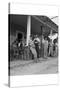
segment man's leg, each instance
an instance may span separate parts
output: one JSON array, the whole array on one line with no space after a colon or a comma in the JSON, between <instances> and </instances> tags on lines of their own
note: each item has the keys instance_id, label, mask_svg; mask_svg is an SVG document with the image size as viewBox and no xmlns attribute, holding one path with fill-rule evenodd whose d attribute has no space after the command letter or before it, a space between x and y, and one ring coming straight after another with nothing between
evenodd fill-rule
<instances>
[{"instance_id":1,"label":"man's leg","mask_svg":"<svg viewBox=\"0 0 60 90\"><path fill-rule=\"evenodd\" d=\"M33 47L30 48L32 53L34 55L34 59L36 63L37 61L37 53L35 49L36 48L31 48Z\"/></svg>"}]
</instances>

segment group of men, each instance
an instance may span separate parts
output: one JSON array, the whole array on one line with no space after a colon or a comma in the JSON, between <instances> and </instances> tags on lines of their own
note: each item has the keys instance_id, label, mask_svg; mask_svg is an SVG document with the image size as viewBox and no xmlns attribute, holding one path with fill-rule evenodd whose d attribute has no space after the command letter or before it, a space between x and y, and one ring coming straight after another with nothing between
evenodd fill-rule
<instances>
[{"instance_id":1,"label":"group of men","mask_svg":"<svg viewBox=\"0 0 60 90\"><path fill-rule=\"evenodd\" d=\"M57 56L58 53L58 45L56 41L55 43L52 43L52 40L51 40L50 41L47 39L47 37L44 37L44 36L38 36L38 35L34 35L33 37L32 34L29 39L28 46L26 46L26 40L24 41L24 40L21 40L19 41L17 40L18 42L17 43L18 46L21 49L20 52L22 52L23 53L24 58L29 59L29 50L31 51L32 56L33 56L34 60L37 60L40 59L40 57L42 57L46 59L48 58L48 56ZM28 57L28 58L25 58ZM18 43L18 42L20 42ZM25 47L23 48L23 47ZM28 49L28 48L30 48Z\"/></svg>"},{"instance_id":2,"label":"group of men","mask_svg":"<svg viewBox=\"0 0 60 90\"><path fill-rule=\"evenodd\" d=\"M41 36L43 37L39 37L37 34L36 36L35 34L34 39L31 35L29 41L29 45L31 52L34 56L35 59L40 58L41 54L43 58L47 59L48 56L54 56L52 55L57 52L54 52L56 51L56 47L54 51L53 49L53 48L55 44L52 44L52 40L48 41L47 38L48 37Z\"/></svg>"}]
</instances>

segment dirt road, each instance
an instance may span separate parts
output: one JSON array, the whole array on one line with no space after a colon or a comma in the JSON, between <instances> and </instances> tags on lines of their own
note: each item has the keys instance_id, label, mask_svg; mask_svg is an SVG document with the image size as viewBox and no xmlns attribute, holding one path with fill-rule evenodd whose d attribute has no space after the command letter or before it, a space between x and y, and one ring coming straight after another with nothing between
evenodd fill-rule
<instances>
[{"instance_id":1,"label":"dirt road","mask_svg":"<svg viewBox=\"0 0 60 90\"><path fill-rule=\"evenodd\" d=\"M10 62L10 75L26 75L39 74L53 74L58 72L58 58L52 58L54 57L46 59L40 58L39 61L37 63L32 60L28 61L20 61L22 60L14 61Z\"/></svg>"}]
</instances>

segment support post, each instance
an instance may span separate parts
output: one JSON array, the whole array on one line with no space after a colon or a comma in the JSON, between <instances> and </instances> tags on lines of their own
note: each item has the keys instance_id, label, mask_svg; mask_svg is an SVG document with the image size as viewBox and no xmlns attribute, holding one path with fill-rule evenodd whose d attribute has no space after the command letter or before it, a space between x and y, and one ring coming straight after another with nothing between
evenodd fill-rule
<instances>
[{"instance_id":1,"label":"support post","mask_svg":"<svg viewBox=\"0 0 60 90\"><path fill-rule=\"evenodd\" d=\"M52 35L52 29L50 32L50 35Z\"/></svg>"},{"instance_id":2,"label":"support post","mask_svg":"<svg viewBox=\"0 0 60 90\"><path fill-rule=\"evenodd\" d=\"M51 29L50 33L51 37L52 38L52 33L53 33ZM53 39L52 39L52 43L53 43Z\"/></svg>"},{"instance_id":3,"label":"support post","mask_svg":"<svg viewBox=\"0 0 60 90\"><path fill-rule=\"evenodd\" d=\"M28 45L30 36L31 30L31 16L28 16L27 19L27 40L26 43L28 47Z\"/></svg>"},{"instance_id":4,"label":"support post","mask_svg":"<svg viewBox=\"0 0 60 90\"><path fill-rule=\"evenodd\" d=\"M42 58L42 38L43 30L41 25L41 54L40 52L41 56Z\"/></svg>"}]
</instances>

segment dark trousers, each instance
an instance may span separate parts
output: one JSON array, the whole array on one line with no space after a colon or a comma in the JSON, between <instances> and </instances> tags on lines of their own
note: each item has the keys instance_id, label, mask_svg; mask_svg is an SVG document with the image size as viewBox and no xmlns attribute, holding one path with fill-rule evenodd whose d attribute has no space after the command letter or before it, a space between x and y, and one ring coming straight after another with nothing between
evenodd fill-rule
<instances>
[{"instance_id":1,"label":"dark trousers","mask_svg":"<svg viewBox=\"0 0 60 90\"><path fill-rule=\"evenodd\" d=\"M37 54L37 58L39 58L40 54L39 46L36 44L35 43L35 47Z\"/></svg>"}]
</instances>

